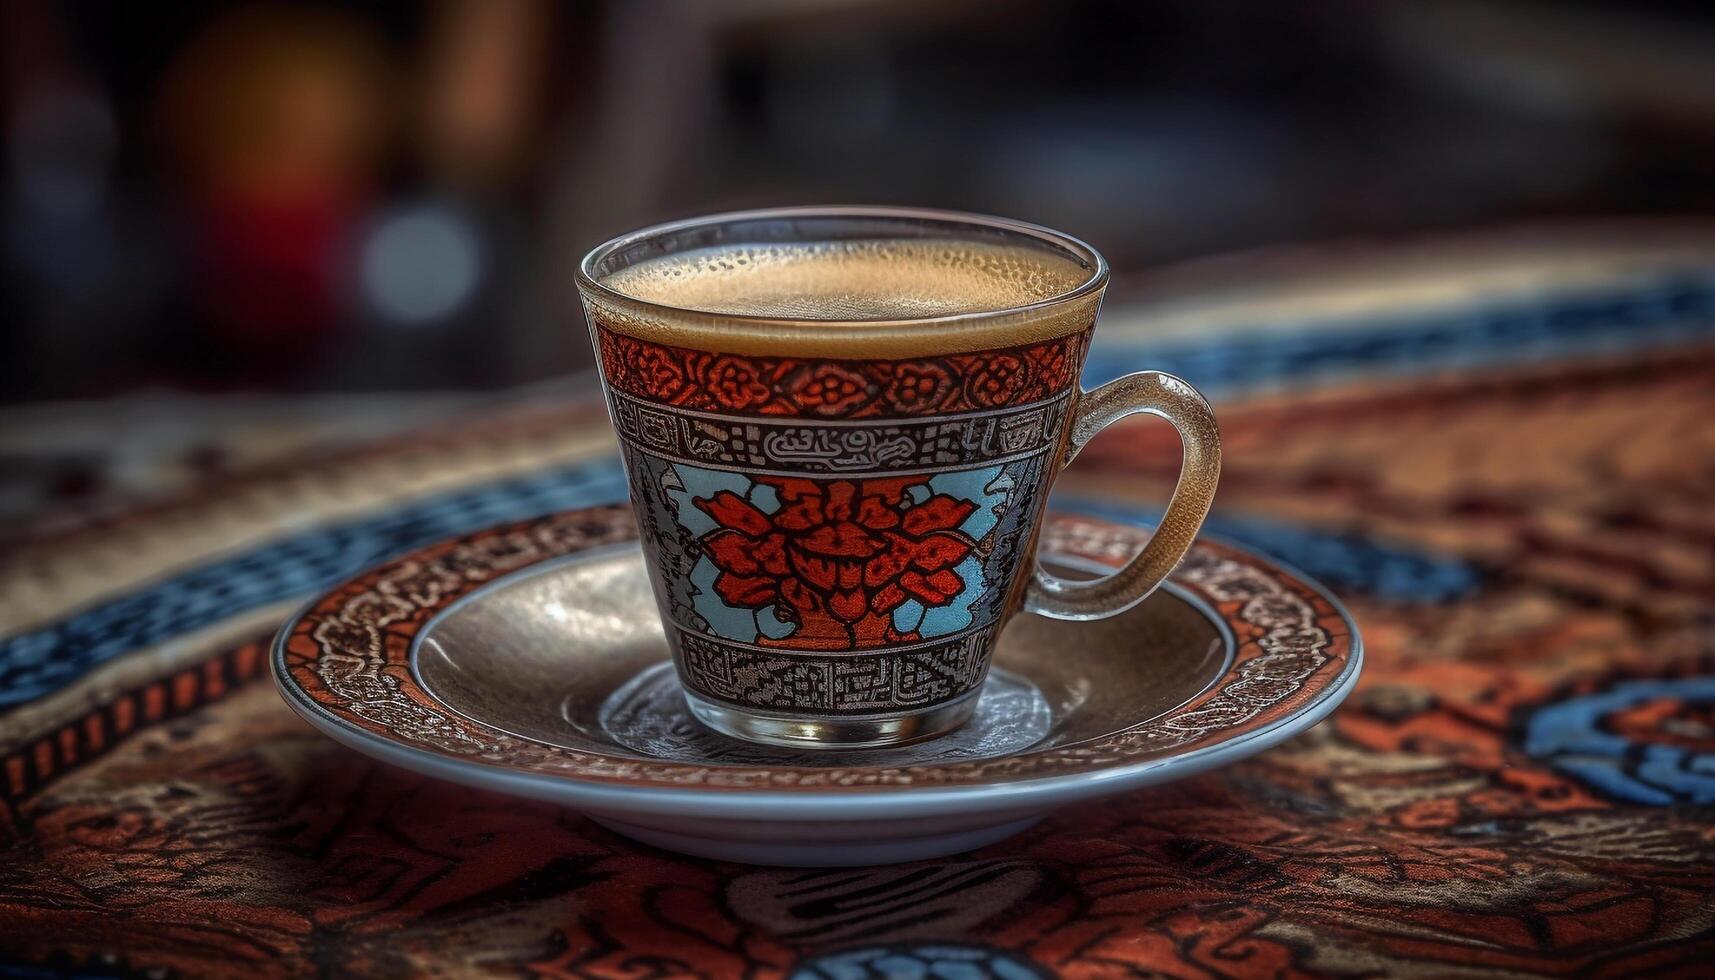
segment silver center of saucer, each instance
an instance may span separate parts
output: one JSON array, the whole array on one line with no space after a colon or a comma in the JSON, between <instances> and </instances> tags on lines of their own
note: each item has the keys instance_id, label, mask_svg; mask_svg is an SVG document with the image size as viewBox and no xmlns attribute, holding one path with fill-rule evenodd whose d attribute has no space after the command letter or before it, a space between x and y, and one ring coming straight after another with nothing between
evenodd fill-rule
<instances>
[{"instance_id":1,"label":"silver center of saucer","mask_svg":"<svg viewBox=\"0 0 1715 980\"><path fill-rule=\"evenodd\" d=\"M750 744L715 733L692 719L671 663L660 663L644 670L613 692L598 710L599 726L615 743L641 755L666 761L742 765L785 765L798 767L915 765L984 759L1020 753L1047 737L1053 720L1050 705L1040 690L1022 676L992 668L972 719L957 731L923 743L887 749L806 752Z\"/></svg>"}]
</instances>

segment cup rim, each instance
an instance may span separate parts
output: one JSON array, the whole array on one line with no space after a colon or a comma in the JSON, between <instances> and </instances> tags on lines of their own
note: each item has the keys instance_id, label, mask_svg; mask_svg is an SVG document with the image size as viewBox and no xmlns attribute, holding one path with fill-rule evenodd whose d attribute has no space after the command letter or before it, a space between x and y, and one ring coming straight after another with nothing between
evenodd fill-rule
<instances>
[{"instance_id":1,"label":"cup rim","mask_svg":"<svg viewBox=\"0 0 1715 980\"><path fill-rule=\"evenodd\" d=\"M608 305L668 317L697 317L719 321L724 332L754 335L761 340L785 332L796 334L806 327L838 327L842 335L921 333L1030 316L1098 294L1109 283L1110 267L1100 252L1080 239L1044 226L997 216L946 209L873 205L806 205L732 211L660 223L620 235L592 248L577 265L576 280L579 289ZM651 239L724 223L789 219L838 218L943 222L1026 236L1069 254L1089 269L1089 275L1074 288L1029 303L942 315L883 319L856 319L793 317L714 311L643 299L606 286L594 272L599 263L616 252Z\"/></svg>"}]
</instances>

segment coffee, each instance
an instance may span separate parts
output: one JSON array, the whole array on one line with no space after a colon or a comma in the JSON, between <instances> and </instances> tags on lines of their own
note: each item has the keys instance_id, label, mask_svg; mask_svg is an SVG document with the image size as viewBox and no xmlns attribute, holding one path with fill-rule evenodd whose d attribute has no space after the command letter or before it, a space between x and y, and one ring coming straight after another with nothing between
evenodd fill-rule
<instances>
[{"instance_id":1,"label":"coffee","mask_svg":"<svg viewBox=\"0 0 1715 980\"><path fill-rule=\"evenodd\" d=\"M706 247L643 261L600 278L602 284L621 294L652 303L715 314L794 318L810 321L884 321L1004 310L1043 301L1070 292L1090 279L1092 270L1069 256L1041 248L933 238L899 238L777 244L733 243Z\"/></svg>"}]
</instances>

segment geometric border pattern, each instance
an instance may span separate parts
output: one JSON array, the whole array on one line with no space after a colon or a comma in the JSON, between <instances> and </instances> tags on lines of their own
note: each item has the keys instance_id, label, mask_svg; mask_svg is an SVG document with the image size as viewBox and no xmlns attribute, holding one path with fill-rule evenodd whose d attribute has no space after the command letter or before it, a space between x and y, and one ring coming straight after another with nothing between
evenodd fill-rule
<instances>
[{"instance_id":1,"label":"geometric border pattern","mask_svg":"<svg viewBox=\"0 0 1715 980\"><path fill-rule=\"evenodd\" d=\"M782 710L792 715L894 713L926 709L963 696L983 678L998 628L990 624L941 640L870 654L848 653L832 656L803 655L785 651L747 648L676 627L682 681L699 695L741 707Z\"/></svg>"},{"instance_id":2,"label":"geometric border pattern","mask_svg":"<svg viewBox=\"0 0 1715 980\"><path fill-rule=\"evenodd\" d=\"M126 738L147 727L185 716L261 678L266 672L268 637L257 637L214 656L138 686L115 693L90 707L80 718L0 756L0 815L53 779L98 758Z\"/></svg>"},{"instance_id":3,"label":"geometric border pattern","mask_svg":"<svg viewBox=\"0 0 1715 980\"><path fill-rule=\"evenodd\" d=\"M713 415L661 408L615 391L609 397L613 420L621 439L649 453L710 468L783 474L793 476L862 474L941 469L1020 457L1053 448L1060 440L1071 395L1069 389L1047 400L994 411L908 420L889 425L855 425L820 421L781 421Z\"/></svg>"}]
</instances>

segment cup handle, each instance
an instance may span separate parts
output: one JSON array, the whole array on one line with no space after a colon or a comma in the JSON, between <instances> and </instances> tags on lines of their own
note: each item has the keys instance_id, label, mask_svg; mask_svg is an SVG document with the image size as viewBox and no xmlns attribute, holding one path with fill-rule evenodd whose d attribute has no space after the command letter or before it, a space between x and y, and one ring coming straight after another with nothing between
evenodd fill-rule
<instances>
[{"instance_id":1,"label":"cup handle","mask_svg":"<svg viewBox=\"0 0 1715 980\"><path fill-rule=\"evenodd\" d=\"M1180 475L1163 518L1142 550L1121 569L1097 580L1077 581L1057 577L1036 564L1024 598L1023 609L1051 618L1065 620L1092 620L1111 616L1131 608L1153 592L1186 555L1211 505L1220 471L1220 441L1217 423L1208 402L1188 383L1168 373L1133 372L1080 395L1061 468L1066 467L1089 440L1110 424L1140 412L1166 419L1178 432L1183 450Z\"/></svg>"}]
</instances>

